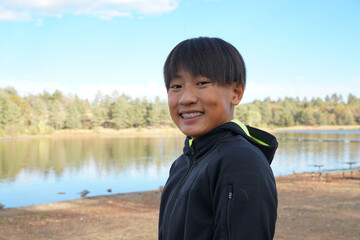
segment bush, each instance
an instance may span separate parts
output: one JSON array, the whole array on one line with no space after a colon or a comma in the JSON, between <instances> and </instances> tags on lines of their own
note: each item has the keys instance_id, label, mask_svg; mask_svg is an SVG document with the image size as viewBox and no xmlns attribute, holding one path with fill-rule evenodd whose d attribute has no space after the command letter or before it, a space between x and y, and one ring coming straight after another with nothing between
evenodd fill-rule
<instances>
[{"instance_id":1,"label":"bush","mask_svg":"<svg viewBox=\"0 0 360 240\"><path fill-rule=\"evenodd\" d=\"M29 126L27 130L27 134L32 135L37 135L39 134L39 130L37 126L33 125Z\"/></svg>"},{"instance_id":2,"label":"bush","mask_svg":"<svg viewBox=\"0 0 360 240\"><path fill-rule=\"evenodd\" d=\"M10 125L6 125L4 131L5 129L5 135L10 136L15 136L19 134L19 129L18 125L14 124L8 124Z\"/></svg>"},{"instance_id":3,"label":"bush","mask_svg":"<svg viewBox=\"0 0 360 240\"><path fill-rule=\"evenodd\" d=\"M5 137L6 136L5 133L4 129L2 128L0 128L0 137Z\"/></svg>"},{"instance_id":4,"label":"bush","mask_svg":"<svg viewBox=\"0 0 360 240\"><path fill-rule=\"evenodd\" d=\"M38 130L41 135L50 135L54 133L55 131L56 130L52 127L48 125L47 125L42 121L40 121L38 125Z\"/></svg>"}]
</instances>

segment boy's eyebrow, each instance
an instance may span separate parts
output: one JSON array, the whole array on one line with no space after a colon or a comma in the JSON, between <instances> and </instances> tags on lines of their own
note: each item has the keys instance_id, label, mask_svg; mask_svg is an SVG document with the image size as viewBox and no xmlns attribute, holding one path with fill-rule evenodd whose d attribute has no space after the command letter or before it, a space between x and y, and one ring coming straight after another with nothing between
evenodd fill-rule
<instances>
[{"instance_id":1,"label":"boy's eyebrow","mask_svg":"<svg viewBox=\"0 0 360 240\"><path fill-rule=\"evenodd\" d=\"M177 79L180 79L182 76L176 73L171 77L170 82Z\"/></svg>"},{"instance_id":2,"label":"boy's eyebrow","mask_svg":"<svg viewBox=\"0 0 360 240\"><path fill-rule=\"evenodd\" d=\"M173 79L180 78L181 78L181 75L180 75L176 73L175 73L173 77L172 76Z\"/></svg>"}]
</instances>

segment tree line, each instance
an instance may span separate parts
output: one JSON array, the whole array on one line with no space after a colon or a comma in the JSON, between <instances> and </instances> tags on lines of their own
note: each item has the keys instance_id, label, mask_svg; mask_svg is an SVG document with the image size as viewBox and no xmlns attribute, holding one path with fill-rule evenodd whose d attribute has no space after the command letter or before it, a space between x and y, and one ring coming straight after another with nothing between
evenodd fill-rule
<instances>
[{"instance_id":1,"label":"tree line","mask_svg":"<svg viewBox=\"0 0 360 240\"><path fill-rule=\"evenodd\" d=\"M51 94L46 91L40 94L21 97L13 87L0 88L0 136L12 136L20 134L28 134L32 135L43 134L52 134L55 130L66 129L93 129L101 126L119 129L129 128L174 126L170 116L166 101L156 97L153 102L144 98L133 98L124 94L120 94L115 91L111 96L98 93L92 102L80 98L76 95L65 96L61 91L57 90ZM275 126L316 125L347 125L360 124L360 99L353 94L349 94L346 102L341 95L334 94L323 98L303 99L286 97L275 101L268 98L236 106L234 117L249 125L270 127Z\"/></svg>"},{"instance_id":2,"label":"tree line","mask_svg":"<svg viewBox=\"0 0 360 240\"><path fill-rule=\"evenodd\" d=\"M331 96L327 96L323 99L318 97L308 100L305 98L301 100L298 97L294 98L287 97L273 102L269 97L262 101L256 100L248 104L241 105L235 108L235 117L250 125L259 126L274 126L283 127L299 125L315 126L324 125L351 125L360 124L360 99L352 94L349 94L346 102L341 95L333 94Z\"/></svg>"}]
</instances>

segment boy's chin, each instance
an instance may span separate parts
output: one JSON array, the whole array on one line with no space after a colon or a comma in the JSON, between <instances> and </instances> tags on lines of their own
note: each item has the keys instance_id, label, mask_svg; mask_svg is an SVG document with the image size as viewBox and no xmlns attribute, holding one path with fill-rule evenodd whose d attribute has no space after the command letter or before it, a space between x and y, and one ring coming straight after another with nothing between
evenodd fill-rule
<instances>
[{"instance_id":1,"label":"boy's chin","mask_svg":"<svg viewBox=\"0 0 360 240\"><path fill-rule=\"evenodd\" d=\"M202 135L202 133L195 131L184 130L180 129L181 132L185 135L192 138L193 139L199 138L200 137L206 133L203 133Z\"/></svg>"},{"instance_id":2,"label":"boy's chin","mask_svg":"<svg viewBox=\"0 0 360 240\"><path fill-rule=\"evenodd\" d=\"M195 124L191 126L183 124L179 123L181 124L177 124L178 129L185 135L194 139L198 138L206 134L216 127L211 126L207 126L206 124Z\"/></svg>"}]
</instances>

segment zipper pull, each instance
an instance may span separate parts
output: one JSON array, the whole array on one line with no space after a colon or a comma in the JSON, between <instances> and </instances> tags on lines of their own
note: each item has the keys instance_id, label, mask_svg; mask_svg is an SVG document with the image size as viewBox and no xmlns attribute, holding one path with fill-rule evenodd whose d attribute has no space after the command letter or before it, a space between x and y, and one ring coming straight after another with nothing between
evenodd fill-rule
<instances>
[{"instance_id":1,"label":"zipper pull","mask_svg":"<svg viewBox=\"0 0 360 240\"><path fill-rule=\"evenodd\" d=\"M233 198L233 186L231 185L230 184L228 194L228 198L231 199Z\"/></svg>"}]
</instances>

